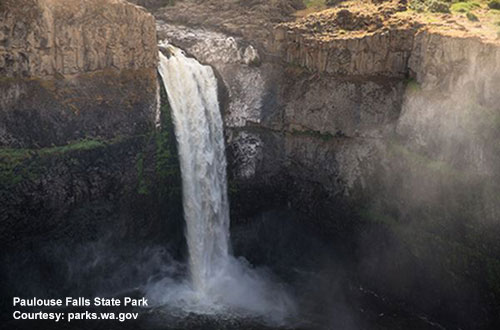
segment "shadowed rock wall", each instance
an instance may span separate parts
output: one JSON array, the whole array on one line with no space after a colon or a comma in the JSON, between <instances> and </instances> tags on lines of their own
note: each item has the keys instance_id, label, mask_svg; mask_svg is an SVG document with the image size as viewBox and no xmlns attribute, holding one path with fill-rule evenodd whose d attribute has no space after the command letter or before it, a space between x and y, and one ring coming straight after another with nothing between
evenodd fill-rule
<instances>
[{"instance_id":1,"label":"shadowed rock wall","mask_svg":"<svg viewBox=\"0 0 500 330\"><path fill-rule=\"evenodd\" d=\"M116 136L145 133L154 126L157 107L156 100L157 89L156 72L157 59L155 21L151 15L139 7L121 0L97 1L93 0L85 1L29 0L17 1L5 0L0 8L0 72L1 77L0 126L0 146L27 147L42 147L64 144L78 139L95 137L112 138Z\"/></svg>"}]
</instances>

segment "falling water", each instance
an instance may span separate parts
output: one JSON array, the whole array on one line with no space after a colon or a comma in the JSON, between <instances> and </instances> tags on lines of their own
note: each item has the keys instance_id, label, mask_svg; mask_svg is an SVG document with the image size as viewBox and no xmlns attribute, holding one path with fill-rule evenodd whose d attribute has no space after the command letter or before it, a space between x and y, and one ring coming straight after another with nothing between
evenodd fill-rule
<instances>
[{"instance_id":1,"label":"falling water","mask_svg":"<svg viewBox=\"0 0 500 330\"><path fill-rule=\"evenodd\" d=\"M236 258L229 254L229 209L227 193L226 164L223 127L217 96L217 83L213 70L208 66L203 66L194 59L186 57L183 51L167 44L164 48L166 55L160 52L160 61L159 70L166 88L172 112L179 152L183 190L183 202L189 258L190 283L179 282L168 277L149 284L147 290L149 298L158 303L176 307L188 312L205 313L228 313L240 315L264 317L269 322L282 323L294 309L294 303L282 285L275 281L273 275L264 269L252 268L244 258Z\"/></svg>"},{"instance_id":2,"label":"falling water","mask_svg":"<svg viewBox=\"0 0 500 330\"><path fill-rule=\"evenodd\" d=\"M217 82L212 69L202 65L194 59L186 57L181 49L167 45L167 57L160 52L160 65L159 70L166 88L172 111L179 151L183 188L183 205L187 228L186 235L189 252L189 261L191 280L196 291L205 292L208 288L208 282L220 269L224 268L228 258L229 240L229 213L226 176L226 163L222 121L217 96Z\"/></svg>"}]
</instances>

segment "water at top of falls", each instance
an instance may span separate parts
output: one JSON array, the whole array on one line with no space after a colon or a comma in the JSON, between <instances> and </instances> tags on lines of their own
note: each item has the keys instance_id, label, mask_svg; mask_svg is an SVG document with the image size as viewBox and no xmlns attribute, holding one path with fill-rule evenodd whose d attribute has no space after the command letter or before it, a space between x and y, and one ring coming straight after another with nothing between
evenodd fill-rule
<instances>
[{"instance_id":1,"label":"water at top of falls","mask_svg":"<svg viewBox=\"0 0 500 330\"><path fill-rule=\"evenodd\" d=\"M214 273L222 268L227 261L229 246L229 210L227 193L226 164L223 125L217 97L217 81L211 67L202 65L194 59L186 57L181 50L168 45L169 58L160 53L160 66L159 70L165 85L172 110L175 132L178 144L182 177L184 215L187 227L186 236L189 252L189 262L191 277L195 289L201 292L208 290L207 281L215 275Z\"/></svg>"},{"instance_id":2,"label":"water at top of falls","mask_svg":"<svg viewBox=\"0 0 500 330\"><path fill-rule=\"evenodd\" d=\"M275 322L281 322L289 316L294 307L293 302L282 286L274 281L270 273L261 269L252 268L245 259L232 257L229 252L229 206L227 192L226 165L223 125L217 97L217 80L211 67L202 65L194 59L186 57L183 51L170 45L166 45L167 56L160 52L159 71L166 89L171 108L178 148L182 179L184 216L186 224L186 237L189 254L190 281L181 281L171 278L165 278L148 284L147 291L149 298L158 304L174 306L188 312L205 313L228 311L239 315L264 317Z\"/></svg>"}]
</instances>

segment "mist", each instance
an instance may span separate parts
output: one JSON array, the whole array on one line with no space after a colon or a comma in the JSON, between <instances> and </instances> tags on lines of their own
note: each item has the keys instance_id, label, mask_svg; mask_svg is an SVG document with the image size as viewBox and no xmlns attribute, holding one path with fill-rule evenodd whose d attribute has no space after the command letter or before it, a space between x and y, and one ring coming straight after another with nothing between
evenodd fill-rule
<instances>
[{"instance_id":1,"label":"mist","mask_svg":"<svg viewBox=\"0 0 500 330\"><path fill-rule=\"evenodd\" d=\"M471 48L458 48L450 41L445 47L450 53L443 54L433 49L427 50L425 58L416 56L409 60L414 70L413 77L408 79L401 113L396 125L395 133L389 136L380 144L379 165L372 174L368 190L371 196L363 201L361 216L369 224L359 236L360 257L359 272L375 287L400 300L411 298L417 307L433 317L450 321L449 327L473 327L490 322L487 315L496 309L494 301L498 296L497 285L500 274L497 239L500 229L500 146L497 142L500 136L500 60L498 51L470 42Z\"/></svg>"}]
</instances>

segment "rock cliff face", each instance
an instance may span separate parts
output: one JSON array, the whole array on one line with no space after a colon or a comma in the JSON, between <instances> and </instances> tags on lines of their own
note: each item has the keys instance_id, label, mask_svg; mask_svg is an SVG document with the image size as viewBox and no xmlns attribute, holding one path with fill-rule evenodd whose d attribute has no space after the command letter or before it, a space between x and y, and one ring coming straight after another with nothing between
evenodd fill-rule
<instances>
[{"instance_id":1,"label":"rock cliff face","mask_svg":"<svg viewBox=\"0 0 500 330\"><path fill-rule=\"evenodd\" d=\"M283 51L288 62L299 65L314 71L340 75L373 75L392 76L399 77L404 76L411 51L414 31L405 29L398 29L361 36L322 40L313 36L309 37L299 32L290 31L281 27L276 28L274 44L277 51Z\"/></svg>"},{"instance_id":2,"label":"rock cliff face","mask_svg":"<svg viewBox=\"0 0 500 330\"><path fill-rule=\"evenodd\" d=\"M237 221L258 210L279 207L290 207L304 213L334 237L356 242L357 272L368 287L393 299L406 302L432 317L468 327L486 329L495 322L498 308L499 247L493 236L500 232L498 224L500 187L499 150L494 142L498 137L499 95L497 91L500 85L498 43L464 35L437 31L398 13L401 8L388 1L379 7L371 5L373 11L338 7L291 23L277 25L268 44L222 27L196 22L196 28L174 24L190 24L198 19L196 14L188 20L175 10L157 16L170 18L168 23L159 22L159 36L183 48L191 55L215 68L223 86L223 103L232 191L232 220ZM259 62L245 61L243 54L251 46L259 56ZM219 32L208 31L202 27L214 28Z\"/></svg>"},{"instance_id":3,"label":"rock cliff face","mask_svg":"<svg viewBox=\"0 0 500 330\"><path fill-rule=\"evenodd\" d=\"M412 76L422 84L422 88L427 90L436 89L446 93L454 93L457 86L467 85L472 89L470 94L476 94L491 105L498 104L499 93L493 93L499 78L498 68L500 59L498 42L485 42L473 37L456 37L421 30L416 36L408 66Z\"/></svg>"},{"instance_id":4,"label":"rock cliff face","mask_svg":"<svg viewBox=\"0 0 500 330\"><path fill-rule=\"evenodd\" d=\"M384 296L407 303L425 314L464 328L487 329L498 320L500 295L499 227L500 163L498 146L500 115L500 53L498 43L438 32L399 16L396 1L385 1L380 5L367 4L370 10L335 8L285 25L276 23L292 20L297 1L192 1L180 1L156 12L159 37L185 49L188 54L213 67L218 75L226 131L233 221L239 221L261 210L283 207L295 208L333 237L353 242L357 247L352 256L362 283ZM0 80L0 183L0 195L8 204L0 215L0 221L7 224L1 241L15 242L14 234L37 215L27 228L35 232L45 221L57 227L57 220L102 200L139 209L169 203L179 188L173 138L168 132L153 130L157 116L156 43L152 17L136 6L119 1L78 1L7 0L0 3L0 70L5 78ZM162 123L168 126L168 109L162 109ZM148 212L136 212L147 225ZM137 1L154 9L156 1ZM166 210L158 211L164 217L172 216Z\"/></svg>"},{"instance_id":5,"label":"rock cliff face","mask_svg":"<svg viewBox=\"0 0 500 330\"><path fill-rule=\"evenodd\" d=\"M408 19L401 19L396 16L400 7L394 7L392 2L377 7L369 2L347 9L341 7L327 10L305 17L294 22L281 24L276 27L274 33L274 50L282 54L286 61L318 72L338 75L400 77L404 76L407 71L407 64L412 48L414 34L418 24Z\"/></svg>"},{"instance_id":6,"label":"rock cliff face","mask_svg":"<svg viewBox=\"0 0 500 330\"><path fill-rule=\"evenodd\" d=\"M144 133L154 126L157 88L156 75L156 35L154 18L143 9L121 0L98 1L90 0L83 3L79 1L33 0L14 1L6 0L0 8L0 70L2 89L2 99L0 105L0 145L20 147L41 147L64 144L77 139L98 137L109 138L124 135Z\"/></svg>"},{"instance_id":7,"label":"rock cliff face","mask_svg":"<svg viewBox=\"0 0 500 330\"><path fill-rule=\"evenodd\" d=\"M175 147L168 106L161 109L158 104L160 92L156 73L157 49L155 20L145 9L121 0L21 0L4 0L0 4L0 194L2 201L0 209L0 234L2 242L12 248L43 235L46 239L77 236L88 239L112 217L120 222L123 229L140 218L154 217L161 213L163 218L175 217L159 205L166 205L169 211L181 206L180 199L173 201L180 186ZM129 223L123 219L136 212L136 219ZM142 211L146 204L149 211ZM171 197L160 199L159 195Z\"/></svg>"},{"instance_id":8,"label":"rock cliff face","mask_svg":"<svg viewBox=\"0 0 500 330\"><path fill-rule=\"evenodd\" d=\"M155 68L157 61L154 18L143 10L125 1L117 0L100 1L94 0L85 1L83 5L81 1L33 0L14 1L5 0L0 9L1 20L0 27L0 75L10 77L43 77L59 75L70 75L110 68L125 69Z\"/></svg>"},{"instance_id":9,"label":"rock cliff face","mask_svg":"<svg viewBox=\"0 0 500 330\"><path fill-rule=\"evenodd\" d=\"M402 136L411 140L417 147L425 149L429 155L444 160L464 170L485 174L497 170L495 163L496 152L490 148L494 147L488 139L495 137L500 105L500 95L496 91L500 83L500 48L497 44L485 43L473 38L457 38L425 32L421 32L416 35L413 51L409 61L410 73L420 85L407 95L397 127L397 133Z\"/></svg>"},{"instance_id":10,"label":"rock cliff face","mask_svg":"<svg viewBox=\"0 0 500 330\"><path fill-rule=\"evenodd\" d=\"M304 6L303 1L299 0L253 0L249 1L227 0L207 0L203 1L191 0L182 0L180 1L173 1L173 5L155 11L155 16L164 21L194 27L208 28L212 30L235 36L243 37L246 40L251 40L253 44L267 50L271 50L272 33L274 24L286 21L293 20L293 15L296 10Z\"/></svg>"},{"instance_id":11,"label":"rock cliff face","mask_svg":"<svg viewBox=\"0 0 500 330\"><path fill-rule=\"evenodd\" d=\"M154 127L157 108L156 99L157 90L155 69L127 70L115 70L109 69L81 75L65 79L41 78L20 79L8 78L0 82L2 100L0 104L0 146L32 148L66 144L73 141L85 138L95 138L110 139L121 136L134 135L146 133Z\"/></svg>"}]
</instances>

